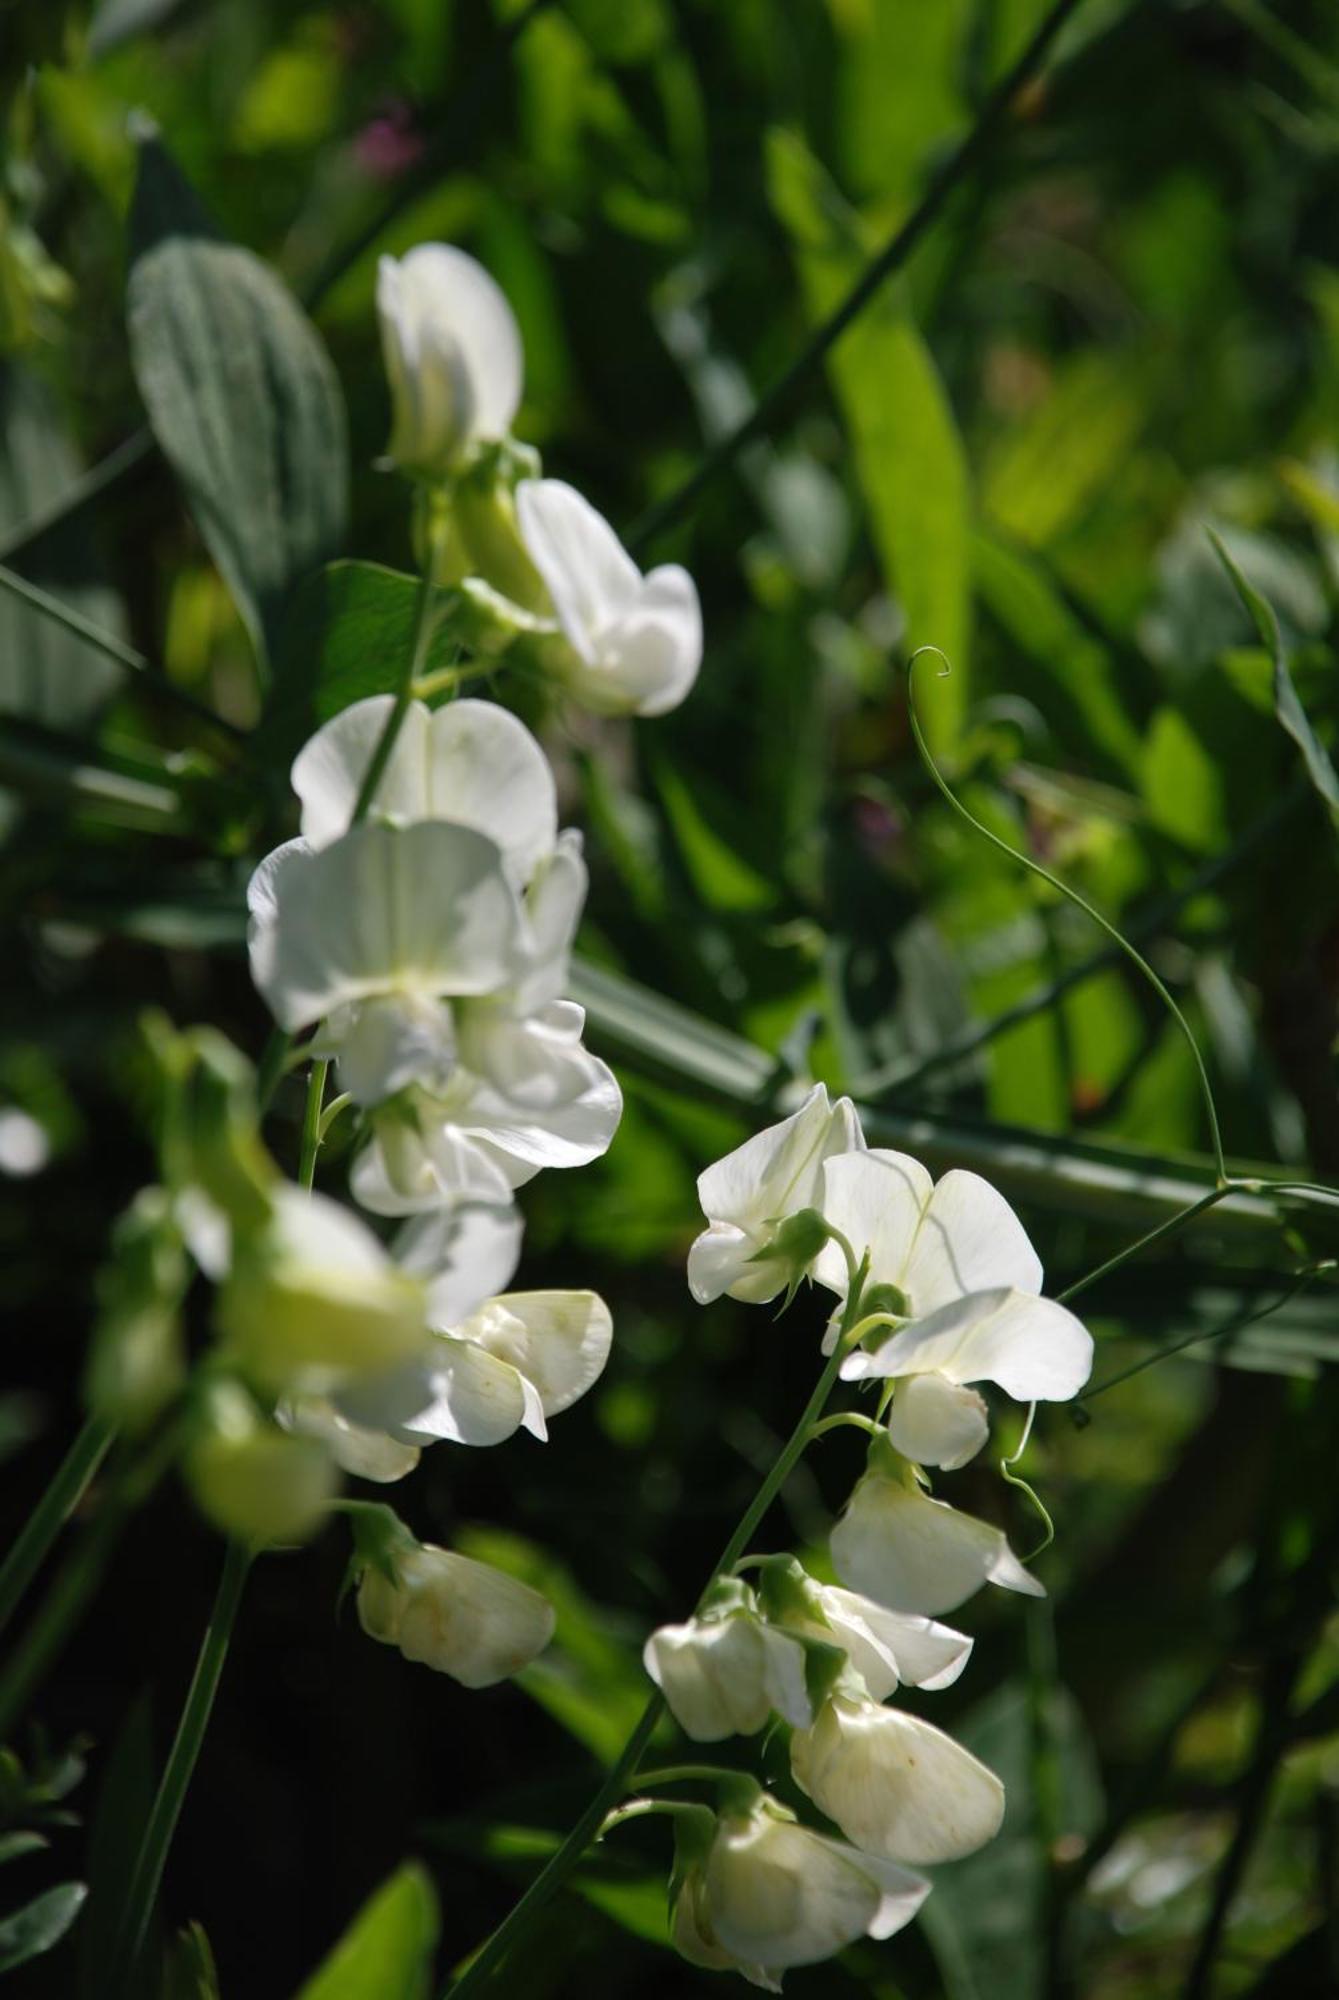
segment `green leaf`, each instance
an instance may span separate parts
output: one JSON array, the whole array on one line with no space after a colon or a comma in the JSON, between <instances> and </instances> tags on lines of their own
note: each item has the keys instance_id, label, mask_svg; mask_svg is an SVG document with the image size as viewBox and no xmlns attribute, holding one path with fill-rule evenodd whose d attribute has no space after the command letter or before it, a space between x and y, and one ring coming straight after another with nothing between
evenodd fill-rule
<instances>
[{"instance_id":1,"label":"green leaf","mask_svg":"<svg viewBox=\"0 0 1339 2000\"><path fill-rule=\"evenodd\" d=\"M275 659L273 692L258 733L257 746L266 763L285 767L302 744L323 723L356 700L396 689L413 640L419 582L411 576L371 563L346 560L333 563L303 581L295 591L285 617ZM443 625L431 641L424 672L451 666L458 648L448 626Z\"/></svg>"},{"instance_id":2,"label":"green leaf","mask_svg":"<svg viewBox=\"0 0 1339 2000\"><path fill-rule=\"evenodd\" d=\"M0 1920L0 1974L8 1972L53 1949L64 1937L75 1921L87 1895L86 1884L70 1881L46 1891L15 1912Z\"/></svg>"},{"instance_id":3,"label":"green leaf","mask_svg":"<svg viewBox=\"0 0 1339 2000\"><path fill-rule=\"evenodd\" d=\"M169 155L153 138L143 141L131 220L132 259L127 294L132 363L155 436L183 484L198 525L248 624L262 662L273 652L287 599L300 579L336 553L345 533L348 477L345 412L338 381L318 335L275 274L250 252L219 240Z\"/></svg>"},{"instance_id":4,"label":"green leaf","mask_svg":"<svg viewBox=\"0 0 1339 2000\"><path fill-rule=\"evenodd\" d=\"M141 1836L153 1803L157 1777L151 1695L146 1688L133 1702L108 1754L90 1824L87 1861L91 1899L78 1941L78 1992L88 2000L98 2000L118 1935Z\"/></svg>"},{"instance_id":5,"label":"green leaf","mask_svg":"<svg viewBox=\"0 0 1339 2000\"><path fill-rule=\"evenodd\" d=\"M1218 536L1211 534L1211 540L1272 661L1274 710L1280 723L1301 752L1311 783L1326 805L1333 823L1339 828L1339 778L1327 751L1318 739L1297 694L1286 659L1279 624L1271 605L1250 585Z\"/></svg>"},{"instance_id":6,"label":"green leaf","mask_svg":"<svg viewBox=\"0 0 1339 2000\"><path fill-rule=\"evenodd\" d=\"M1141 353L1085 352L1057 369L1050 393L1033 416L1007 430L987 461L982 487L983 513L1019 540L1036 547L1046 547L1081 518L1133 447L1149 415L1148 368Z\"/></svg>"},{"instance_id":7,"label":"green leaf","mask_svg":"<svg viewBox=\"0 0 1339 2000\"><path fill-rule=\"evenodd\" d=\"M203 1926L191 1922L173 1941L168 1958L162 2000L221 2000L221 1991L213 1952Z\"/></svg>"},{"instance_id":8,"label":"green leaf","mask_svg":"<svg viewBox=\"0 0 1339 2000\"><path fill-rule=\"evenodd\" d=\"M296 2000L424 2000L428 1990L439 1925L437 1897L426 1871L416 1861L402 1865L373 1895L315 1974L302 1987Z\"/></svg>"},{"instance_id":9,"label":"green leaf","mask_svg":"<svg viewBox=\"0 0 1339 2000\"><path fill-rule=\"evenodd\" d=\"M46 1848L50 1843L40 1832L19 1830L0 1837L0 1865Z\"/></svg>"},{"instance_id":10,"label":"green leaf","mask_svg":"<svg viewBox=\"0 0 1339 2000\"><path fill-rule=\"evenodd\" d=\"M903 609L905 653L927 645L941 650L953 668L927 703L923 723L933 747L953 740L967 705L970 620L970 485L967 463L952 410L929 349L909 316L901 288L885 286L831 349L828 368L851 438L871 535L886 579ZM773 132L768 145L769 188L773 207L790 232L811 318L819 321L838 302L875 247L873 235L843 201L803 142L793 133Z\"/></svg>"},{"instance_id":11,"label":"green leaf","mask_svg":"<svg viewBox=\"0 0 1339 2000\"><path fill-rule=\"evenodd\" d=\"M68 629L7 593L0 597L0 710L54 726L76 726L91 716L117 686L121 675L103 653ZM37 377L10 360L0 366L0 542L50 513L80 478L79 462L55 401ZM87 619L119 637L125 627L118 601L100 581L86 531L77 525L45 533L22 560L22 573Z\"/></svg>"}]
</instances>

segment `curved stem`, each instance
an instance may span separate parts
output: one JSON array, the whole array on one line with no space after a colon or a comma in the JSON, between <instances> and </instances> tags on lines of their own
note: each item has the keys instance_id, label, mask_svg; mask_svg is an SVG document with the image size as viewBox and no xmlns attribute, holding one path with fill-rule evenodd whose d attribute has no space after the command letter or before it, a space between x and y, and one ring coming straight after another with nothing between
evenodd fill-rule
<instances>
[{"instance_id":1,"label":"curved stem","mask_svg":"<svg viewBox=\"0 0 1339 2000\"><path fill-rule=\"evenodd\" d=\"M126 1990L142 1949L167 1856L211 1714L243 1588L253 1559L251 1549L241 1543L229 1542L217 1594L169 1758L139 1847L114 1954L110 1991L114 1995Z\"/></svg>"},{"instance_id":2,"label":"curved stem","mask_svg":"<svg viewBox=\"0 0 1339 2000\"><path fill-rule=\"evenodd\" d=\"M1147 980L1167 1008L1187 1044L1197 1074L1209 1129L1218 1185L1223 1188L1228 1177L1215 1100L1203 1057L1184 1013L1154 968L1124 934L1078 891L1029 856L1016 849L987 826L960 801L938 769L921 727L914 697L914 668L916 660L927 650L938 652L938 648L920 648L910 659L908 678L908 715L916 747L933 782L950 806L989 844L1047 884L1079 908L1106 933Z\"/></svg>"},{"instance_id":3,"label":"curved stem","mask_svg":"<svg viewBox=\"0 0 1339 2000\"><path fill-rule=\"evenodd\" d=\"M526 1937L543 1909L562 1886L599 1831L610 1808L625 1795L642 1754L665 1708L664 1697L658 1692L652 1696L610 1771L556 1852L455 1983L444 1990L451 2000L461 2000L481 1990L513 1949ZM851 1287L842 1317L842 1335L825 1364L807 1404L789 1438L723 1549L702 1594L722 1575L733 1570L802 1453L836 1383L850 1330L857 1324L867 1269L867 1259L853 1270Z\"/></svg>"},{"instance_id":4,"label":"curved stem","mask_svg":"<svg viewBox=\"0 0 1339 2000\"><path fill-rule=\"evenodd\" d=\"M713 1783L722 1776L738 1775L725 1767L693 1763L687 1763L636 1772L631 1781L631 1787L637 1790L654 1785L686 1782L701 1783Z\"/></svg>"},{"instance_id":5,"label":"curved stem","mask_svg":"<svg viewBox=\"0 0 1339 2000\"><path fill-rule=\"evenodd\" d=\"M697 1817L704 1811L702 1807L679 1801L638 1798L612 1809L605 1817L595 1838L602 1839L619 1825L631 1820L656 1815L675 1817Z\"/></svg>"},{"instance_id":6,"label":"curved stem","mask_svg":"<svg viewBox=\"0 0 1339 2000\"><path fill-rule=\"evenodd\" d=\"M1203 1197L1172 1216L1076 1281L1057 1295L1057 1303L1065 1304L1105 1276L1124 1265L1148 1246L1178 1232L1197 1216L1215 1205L1232 1192L1242 1190L1242 1183L1226 1180Z\"/></svg>"},{"instance_id":7,"label":"curved stem","mask_svg":"<svg viewBox=\"0 0 1339 2000\"><path fill-rule=\"evenodd\" d=\"M5 1626L67 1519L73 1513L104 1458L114 1436L113 1428L93 1415L87 1419L0 1567L0 1629Z\"/></svg>"}]
</instances>

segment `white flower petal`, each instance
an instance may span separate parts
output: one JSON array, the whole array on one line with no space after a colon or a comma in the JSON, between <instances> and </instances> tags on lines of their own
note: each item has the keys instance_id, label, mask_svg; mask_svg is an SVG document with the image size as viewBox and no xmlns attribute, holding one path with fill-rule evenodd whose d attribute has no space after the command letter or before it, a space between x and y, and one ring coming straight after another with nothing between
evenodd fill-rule
<instances>
[{"instance_id":1,"label":"white flower petal","mask_svg":"<svg viewBox=\"0 0 1339 2000\"><path fill-rule=\"evenodd\" d=\"M828 1702L811 1730L796 1732L791 1741L791 1768L798 1784L857 1847L892 1860L931 1863L961 1858L993 1839L1003 1819L1004 1789L996 1775L948 1735L923 1720L870 1701L838 1695Z\"/></svg>"},{"instance_id":2,"label":"white flower petal","mask_svg":"<svg viewBox=\"0 0 1339 2000\"><path fill-rule=\"evenodd\" d=\"M952 1170L937 1183L931 1195L907 1265L904 1283L917 1318L962 1295L992 1287L1013 1287L1028 1293L1039 1293L1044 1278L1041 1263L1013 1209L990 1183L970 1171Z\"/></svg>"},{"instance_id":3,"label":"white flower petal","mask_svg":"<svg viewBox=\"0 0 1339 2000\"><path fill-rule=\"evenodd\" d=\"M916 1464L952 1470L967 1464L980 1450L989 1436L989 1415L981 1395L936 1373L910 1375L900 1380L888 1420L888 1436L895 1449Z\"/></svg>"},{"instance_id":4,"label":"white flower petal","mask_svg":"<svg viewBox=\"0 0 1339 2000\"><path fill-rule=\"evenodd\" d=\"M408 1659L423 1662L472 1688L487 1686L521 1670L544 1649L552 1635L555 1621L552 1607L540 1593L487 1564L426 1544L397 1559L394 1583L372 1568L365 1571L358 1593L359 1618L369 1636L396 1644Z\"/></svg>"},{"instance_id":5,"label":"white flower petal","mask_svg":"<svg viewBox=\"0 0 1339 2000\"><path fill-rule=\"evenodd\" d=\"M426 1214L457 1204L506 1204L513 1189L532 1175L533 1169L508 1171L509 1163L440 1116L433 1117L430 1100L422 1101L416 1119L405 1119L396 1107L374 1117L370 1138L353 1163L349 1181L355 1201L372 1213L391 1216Z\"/></svg>"},{"instance_id":6,"label":"white flower petal","mask_svg":"<svg viewBox=\"0 0 1339 2000\"><path fill-rule=\"evenodd\" d=\"M454 246L423 243L398 261L382 257L378 269L377 307L392 397L393 424L388 456L407 470L439 474L448 470L472 443L503 438L509 429L520 401L524 358L517 324L504 294L480 264Z\"/></svg>"},{"instance_id":7,"label":"white flower petal","mask_svg":"<svg viewBox=\"0 0 1339 2000\"><path fill-rule=\"evenodd\" d=\"M875 1472L864 1475L831 1535L831 1554L842 1582L891 1609L935 1616L955 1609L987 1581L1028 1595L1045 1596L1044 1586L1016 1559L1002 1530Z\"/></svg>"},{"instance_id":8,"label":"white flower petal","mask_svg":"<svg viewBox=\"0 0 1339 2000\"><path fill-rule=\"evenodd\" d=\"M488 1299L505 1290L519 1263L525 1221L513 1204L440 1209L411 1219L400 1228L391 1244L391 1255L400 1268L427 1280L427 1324L437 1328L457 1326Z\"/></svg>"},{"instance_id":9,"label":"white flower petal","mask_svg":"<svg viewBox=\"0 0 1339 2000\"><path fill-rule=\"evenodd\" d=\"M523 1425L528 1411L524 1380L515 1368L469 1341L440 1336L434 1343L432 1364L425 1371L425 1387L429 1398L420 1409L405 1418L401 1427L405 1435L424 1441L435 1439L483 1448L502 1442Z\"/></svg>"},{"instance_id":10,"label":"white flower petal","mask_svg":"<svg viewBox=\"0 0 1339 2000\"><path fill-rule=\"evenodd\" d=\"M416 1081L430 1087L435 1079L449 1073L455 1052L455 1033L450 1009L438 1000L415 995L387 995L340 1007L327 1021L320 1045L336 1059L340 1084L359 1106L376 1106Z\"/></svg>"},{"instance_id":11,"label":"white flower petal","mask_svg":"<svg viewBox=\"0 0 1339 2000\"><path fill-rule=\"evenodd\" d=\"M773 1272L765 1264L751 1264L756 1246L755 1240L733 1223L716 1222L695 1239L688 1252L687 1273L691 1295L698 1304L708 1304L726 1293L749 1302L764 1302L780 1289Z\"/></svg>"},{"instance_id":12,"label":"white flower petal","mask_svg":"<svg viewBox=\"0 0 1339 2000\"><path fill-rule=\"evenodd\" d=\"M278 1407L275 1417L284 1427L299 1434L315 1437L323 1441L333 1461L346 1473L378 1483L395 1483L416 1468L420 1455L419 1447L394 1439L385 1432L354 1423L342 1413L335 1403L326 1398L304 1397Z\"/></svg>"},{"instance_id":13,"label":"white flower petal","mask_svg":"<svg viewBox=\"0 0 1339 2000\"><path fill-rule=\"evenodd\" d=\"M823 1166L818 1204L826 1220L846 1237L857 1257L869 1252L869 1282L904 1286L907 1261L934 1183L927 1170L914 1158L882 1148L831 1157ZM848 1287L848 1271L844 1254L835 1242L827 1243L813 1266L816 1280L844 1298Z\"/></svg>"},{"instance_id":14,"label":"white flower petal","mask_svg":"<svg viewBox=\"0 0 1339 2000\"><path fill-rule=\"evenodd\" d=\"M697 1620L661 1627L648 1638L642 1657L647 1673L661 1690L679 1726L695 1741L715 1742L734 1734L752 1735L762 1728L773 1708L760 1622L750 1615L742 1615L713 1620Z\"/></svg>"},{"instance_id":15,"label":"white flower petal","mask_svg":"<svg viewBox=\"0 0 1339 2000\"><path fill-rule=\"evenodd\" d=\"M818 1962L837 1953L866 1932L883 1907L882 1888L846 1849L806 1829L762 1811L747 1819L723 1818L705 1869L705 1890L712 1934L737 1960L775 1970Z\"/></svg>"},{"instance_id":16,"label":"white flower petal","mask_svg":"<svg viewBox=\"0 0 1339 2000\"><path fill-rule=\"evenodd\" d=\"M596 634L635 608L642 585L642 575L608 523L573 487L557 479L521 480L515 494L518 526L527 551L541 576L569 642L586 661L593 662Z\"/></svg>"},{"instance_id":17,"label":"white flower petal","mask_svg":"<svg viewBox=\"0 0 1339 2000\"><path fill-rule=\"evenodd\" d=\"M951 1303L899 1332L873 1352L854 1353L842 1367L845 1379L889 1378L934 1371L951 1382L993 1381L1018 1401L1067 1400L1080 1392L1091 1372L1094 1342L1082 1323L1059 1303L1013 1290L978 1292Z\"/></svg>"},{"instance_id":18,"label":"white flower petal","mask_svg":"<svg viewBox=\"0 0 1339 2000\"><path fill-rule=\"evenodd\" d=\"M391 992L409 995L483 994L503 986L517 967L524 923L495 844L469 829L435 821L399 829L367 821L318 852L295 842L263 862L252 882L250 945L253 978L280 1023L291 1031L313 1023L341 1004Z\"/></svg>"},{"instance_id":19,"label":"white flower petal","mask_svg":"<svg viewBox=\"0 0 1339 2000\"><path fill-rule=\"evenodd\" d=\"M395 705L393 695L370 696L348 706L321 726L299 752L291 768L290 782L302 805L301 835L313 849L325 847L349 830L364 777ZM411 701L405 712L373 802L374 815L407 824L435 816L429 811L427 739L430 717L424 704Z\"/></svg>"},{"instance_id":20,"label":"white flower petal","mask_svg":"<svg viewBox=\"0 0 1339 2000\"><path fill-rule=\"evenodd\" d=\"M496 1296L457 1329L462 1339L474 1341L510 1365L535 1386L545 1417L561 1413L588 1391L605 1368L612 1340L612 1322L608 1307L597 1294L587 1291L537 1291Z\"/></svg>"},{"instance_id":21,"label":"white flower petal","mask_svg":"<svg viewBox=\"0 0 1339 2000\"><path fill-rule=\"evenodd\" d=\"M961 1675L973 1648L972 1638L926 1617L890 1610L870 1598L837 1586L817 1585L816 1590L834 1641L843 1647L872 1699L882 1702L900 1683L935 1690L948 1686Z\"/></svg>"}]
</instances>

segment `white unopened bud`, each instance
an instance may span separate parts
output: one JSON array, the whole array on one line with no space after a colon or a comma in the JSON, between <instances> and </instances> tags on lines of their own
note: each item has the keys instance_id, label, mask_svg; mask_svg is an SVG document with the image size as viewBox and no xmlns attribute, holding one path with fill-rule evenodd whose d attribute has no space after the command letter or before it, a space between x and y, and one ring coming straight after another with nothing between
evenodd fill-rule
<instances>
[{"instance_id":1,"label":"white unopened bud","mask_svg":"<svg viewBox=\"0 0 1339 2000\"><path fill-rule=\"evenodd\" d=\"M477 444L500 439L508 432L520 400L524 357L515 318L499 286L476 260L453 246L423 243L399 260L384 256L379 263L376 304L392 403L392 429L386 456L404 471L424 478L442 478L453 472Z\"/></svg>"},{"instance_id":2,"label":"white unopened bud","mask_svg":"<svg viewBox=\"0 0 1339 2000\"><path fill-rule=\"evenodd\" d=\"M385 1567L373 1563L364 1570L358 1590L358 1615L367 1635L398 1647L409 1660L422 1662L474 1689L491 1685L526 1667L547 1645L554 1630L554 1612L548 1601L537 1591L488 1564L434 1546L415 1544L393 1550Z\"/></svg>"}]
</instances>

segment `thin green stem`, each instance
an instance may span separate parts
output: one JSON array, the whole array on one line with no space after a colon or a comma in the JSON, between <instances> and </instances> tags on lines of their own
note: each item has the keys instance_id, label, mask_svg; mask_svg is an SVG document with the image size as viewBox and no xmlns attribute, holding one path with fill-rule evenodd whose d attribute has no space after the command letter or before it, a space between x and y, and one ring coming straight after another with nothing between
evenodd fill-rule
<instances>
[{"instance_id":1,"label":"thin green stem","mask_svg":"<svg viewBox=\"0 0 1339 2000\"><path fill-rule=\"evenodd\" d=\"M114 1436L113 1428L96 1416L87 1419L0 1566L0 1630L8 1621L65 1523L74 1512L107 1453Z\"/></svg>"},{"instance_id":2,"label":"thin green stem","mask_svg":"<svg viewBox=\"0 0 1339 2000\"><path fill-rule=\"evenodd\" d=\"M606 1814L624 1794L665 1707L663 1695L653 1695L604 1780L557 1850L504 1920L446 1993L454 2000L479 1992L532 1928L544 1908L558 1892L603 1824ZM807 1404L789 1438L728 1541L703 1590L702 1597L720 1575L732 1572L805 1448L838 1378L848 1335L858 1320L867 1267L867 1259L855 1268L842 1320L842 1335L825 1364Z\"/></svg>"},{"instance_id":3,"label":"thin green stem","mask_svg":"<svg viewBox=\"0 0 1339 2000\"><path fill-rule=\"evenodd\" d=\"M860 1413L843 1411L822 1419L813 1426L810 1433L811 1443L839 1428L848 1427L860 1429L870 1435L879 1436L883 1434L881 1426L874 1420Z\"/></svg>"},{"instance_id":4,"label":"thin green stem","mask_svg":"<svg viewBox=\"0 0 1339 2000\"><path fill-rule=\"evenodd\" d=\"M302 1134L298 1178L299 1185L310 1192L313 1185L316 1163L322 1136L322 1109L325 1086L330 1066L329 1060L318 1060L312 1064L309 1076Z\"/></svg>"},{"instance_id":5,"label":"thin green stem","mask_svg":"<svg viewBox=\"0 0 1339 2000\"><path fill-rule=\"evenodd\" d=\"M722 1776L738 1775L724 1767L695 1763L686 1763L637 1772L630 1781L630 1790L661 1784L690 1783L714 1783Z\"/></svg>"},{"instance_id":6,"label":"thin green stem","mask_svg":"<svg viewBox=\"0 0 1339 2000\"><path fill-rule=\"evenodd\" d=\"M1102 1278L1130 1261L1146 1248L1177 1233L1195 1218L1235 1191L1241 1191L1243 1184L1227 1180L1141 1237L1076 1281L1057 1295L1059 1303L1066 1304Z\"/></svg>"},{"instance_id":7,"label":"thin green stem","mask_svg":"<svg viewBox=\"0 0 1339 2000\"><path fill-rule=\"evenodd\" d=\"M679 1801L638 1798L614 1808L605 1817L595 1838L599 1841L623 1823L650 1816L687 1817L701 1817L703 1807Z\"/></svg>"},{"instance_id":8,"label":"thin green stem","mask_svg":"<svg viewBox=\"0 0 1339 2000\"><path fill-rule=\"evenodd\" d=\"M1018 57L987 98L971 132L935 174L919 204L791 362L760 397L747 417L713 447L692 474L634 524L625 540L635 554L692 507L700 492L755 439L763 437L792 393L885 284L906 262L957 187L984 157L1020 89L1033 77L1058 34L1083 0L1056 0Z\"/></svg>"},{"instance_id":9,"label":"thin green stem","mask_svg":"<svg viewBox=\"0 0 1339 2000\"><path fill-rule=\"evenodd\" d=\"M1329 1267L1328 1259L1325 1264L1310 1266L1298 1274L1286 1289L1262 1308L1236 1315L1216 1328L1195 1332L1182 1339L1159 1348L1157 1352L1105 1378L1085 1391L1075 1401L1084 1405L1113 1387L1125 1382L1168 1358L1193 1346L1227 1337L1271 1316L1286 1305L1322 1270Z\"/></svg>"},{"instance_id":10,"label":"thin green stem","mask_svg":"<svg viewBox=\"0 0 1339 2000\"><path fill-rule=\"evenodd\" d=\"M1045 882L1081 910L1106 933L1147 980L1167 1008L1186 1042L1197 1074L1210 1133L1217 1180L1220 1186L1228 1180L1227 1170L1217 1111L1207 1070L1197 1042L1181 1008L1155 970L1123 933L1078 891L1030 857L1018 851L972 814L959 800L940 772L922 730L914 696L914 664L928 649L943 657L937 648L922 648L911 657L908 674L908 710L912 732L919 754L936 787L955 812L994 848Z\"/></svg>"},{"instance_id":11,"label":"thin green stem","mask_svg":"<svg viewBox=\"0 0 1339 2000\"><path fill-rule=\"evenodd\" d=\"M350 1093L346 1092L334 1098L321 1114L318 1130L318 1142L323 1143L334 1124L353 1101Z\"/></svg>"},{"instance_id":12,"label":"thin green stem","mask_svg":"<svg viewBox=\"0 0 1339 2000\"><path fill-rule=\"evenodd\" d=\"M18 524L0 545L0 563L11 566L55 528L67 523L104 492L119 485L151 457L155 443L147 428L141 428L71 483L51 505Z\"/></svg>"},{"instance_id":13,"label":"thin green stem","mask_svg":"<svg viewBox=\"0 0 1339 2000\"><path fill-rule=\"evenodd\" d=\"M245 740L245 733L178 685L137 649L95 624L64 602L0 563L0 587L22 600L34 611L61 625L123 668L143 678L158 694L237 742Z\"/></svg>"},{"instance_id":14,"label":"thin green stem","mask_svg":"<svg viewBox=\"0 0 1339 2000\"><path fill-rule=\"evenodd\" d=\"M178 1425L169 1423L147 1450L124 1466L101 1502L98 1512L56 1573L31 1620L7 1656L0 1677L0 1741L8 1737L47 1672L69 1638L101 1580L112 1551L127 1521L153 1490L175 1456L179 1440Z\"/></svg>"},{"instance_id":15,"label":"thin green stem","mask_svg":"<svg viewBox=\"0 0 1339 2000\"><path fill-rule=\"evenodd\" d=\"M169 1758L139 1847L114 1954L110 1992L115 1996L125 1991L143 1947L169 1850L212 1711L242 1593L253 1557L251 1549L240 1542L228 1543L221 1580Z\"/></svg>"}]
</instances>

